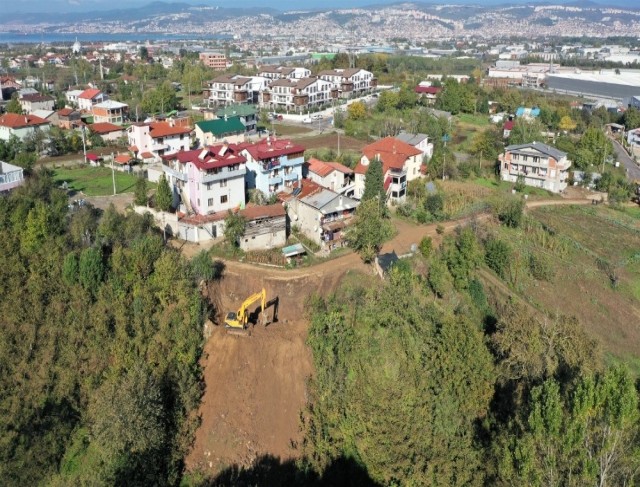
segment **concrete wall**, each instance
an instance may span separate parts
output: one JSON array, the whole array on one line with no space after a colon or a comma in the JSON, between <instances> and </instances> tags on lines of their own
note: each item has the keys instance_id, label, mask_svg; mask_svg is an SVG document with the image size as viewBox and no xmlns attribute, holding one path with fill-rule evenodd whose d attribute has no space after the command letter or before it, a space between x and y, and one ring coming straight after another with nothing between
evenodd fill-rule
<instances>
[{"instance_id":1,"label":"concrete wall","mask_svg":"<svg viewBox=\"0 0 640 487\"><path fill-rule=\"evenodd\" d=\"M321 243L321 237L320 212L294 199L289 204L287 211L291 221L292 226L298 226L303 234L315 242L319 244Z\"/></svg>"},{"instance_id":2,"label":"concrete wall","mask_svg":"<svg viewBox=\"0 0 640 487\"><path fill-rule=\"evenodd\" d=\"M286 216L282 216L261 221L249 222L245 228L245 234L240 241L240 248L245 251L261 250L284 247L286 243Z\"/></svg>"}]
</instances>

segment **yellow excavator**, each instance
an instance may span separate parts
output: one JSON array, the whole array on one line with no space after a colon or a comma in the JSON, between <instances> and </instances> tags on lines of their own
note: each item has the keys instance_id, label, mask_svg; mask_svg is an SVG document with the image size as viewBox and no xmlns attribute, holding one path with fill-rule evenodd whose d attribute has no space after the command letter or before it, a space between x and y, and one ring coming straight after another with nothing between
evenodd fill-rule
<instances>
[{"instance_id":1,"label":"yellow excavator","mask_svg":"<svg viewBox=\"0 0 640 487\"><path fill-rule=\"evenodd\" d=\"M265 321L266 320L266 316L264 312L267 305L266 298L266 292L264 288L261 291L250 296L243 302L237 312L229 312L225 319L225 327L238 330L244 330L247 326L250 314L249 309L253 304L259 301L261 302L260 313Z\"/></svg>"}]
</instances>

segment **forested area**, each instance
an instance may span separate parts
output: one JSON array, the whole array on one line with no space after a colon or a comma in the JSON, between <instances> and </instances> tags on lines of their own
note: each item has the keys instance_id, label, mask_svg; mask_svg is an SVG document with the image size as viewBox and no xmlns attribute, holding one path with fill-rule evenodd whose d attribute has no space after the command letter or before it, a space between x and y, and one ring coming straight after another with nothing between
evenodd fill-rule
<instances>
[{"instance_id":1,"label":"forested area","mask_svg":"<svg viewBox=\"0 0 640 487\"><path fill-rule=\"evenodd\" d=\"M478 274L483 263L498 272L509 266L510 250L508 244L471 226L446 237L440 249L421 244L422 256L412 266L402 261L392 269L388 281L372 287L353 279L327 299L316 299L312 304L310 340L316 372L311 384L312 401L305 417L307 458L318 472L330 467L338 459L348 459L361 467L373 485L634 485L640 465L638 395L634 379L624 366L605 366L601 350L575 319L560 315L543 316L517 300L497 301L486 294ZM538 280L550 279L533 262L531 271ZM507 225L519 224L505 219Z\"/></svg>"},{"instance_id":2,"label":"forested area","mask_svg":"<svg viewBox=\"0 0 640 487\"><path fill-rule=\"evenodd\" d=\"M166 247L149 219L134 214L122 216L112 207L102 214L90 206L68 208L66 194L54 187L50 173L43 171L30 176L25 185L0 200L0 324L0 477L3 485L176 485L181 479L184 457L197 424L193 414L201 395L201 370L198 362L202 345L202 325L207 309L198 289L195 269L176 251Z\"/></svg>"}]
</instances>

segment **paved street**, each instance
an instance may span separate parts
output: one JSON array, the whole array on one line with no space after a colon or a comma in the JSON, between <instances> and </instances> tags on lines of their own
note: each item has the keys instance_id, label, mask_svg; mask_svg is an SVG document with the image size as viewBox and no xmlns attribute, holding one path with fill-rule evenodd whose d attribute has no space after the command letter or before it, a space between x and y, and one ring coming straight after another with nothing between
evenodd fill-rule
<instances>
[{"instance_id":1,"label":"paved street","mask_svg":"<svg viewBox=\"0 0 640 487\"><path fill-rule=\"evenodd\" d=\"M632 180L640 180L640 168L630 156L626 152L622 147L619 142L610 137L613 143L614 150L615 150L617 160L623 164L627 170L627 177Z\"/></svg>"}]
</instances>

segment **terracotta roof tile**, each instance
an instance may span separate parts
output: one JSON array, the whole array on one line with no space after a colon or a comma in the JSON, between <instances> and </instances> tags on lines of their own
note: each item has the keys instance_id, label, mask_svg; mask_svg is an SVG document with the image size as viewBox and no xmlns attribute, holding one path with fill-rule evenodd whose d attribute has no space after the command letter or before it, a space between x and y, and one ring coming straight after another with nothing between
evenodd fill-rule
<instances>
[{"instance_id":1,"label":"terracotta roof tile","mask_svg":"<svg viewBox=\"0 0 640 487\"><path fill-rule=\"evenodd\" d=\"M309 171L315 173L321 177L325 177L333 172L335 169L328 164L315 158L311 158L308 162L309 166Z\"/></svg>"},{"instance_id":2,"label":"terracotta roof tile","mask_svg":"<svg viewBox=\"0 0 640 487\"><path fill-rule=\"evenodd\" d=\"M287 139L276 139L276 137L268 138L267 138L252 144L241 144L240 146L244 149L257 161L290 154L303 153L305 149L304 147L293 143Z\"/></svg>"},{"instance_id":3,"label":"terracotta roof tile","mask_svg":"<svg viewBox=\"0 0 640 487\"><path fill-rule=\"evenodd\" d=\"M150 125L150 136L153 138L165 137L173 135L190 134L192 130L191 128L182 126L173 126L167 122L152 122Z\"/></svg>"},{"instance_id":4,"label":"terracotta roof tile","mask_svg":"<svg viewBox=\"0 0 640 487\"><path fill-rule=\"evenodd\" d=\"M83 91L79 96L78 94L78 98L87 99L92 99L94 98L102 92L98 89L88 89Z\"/></svg>"},{"instance_id":5,"label":"terracotta roof tile","mask_svg":"<svg viewBox=\"0 0 640 487\"><path fill-rule=\"evenodd\" d=\"M20 115L12 113L6 113L0 117L0 126L3 126L11 128L19 128L31 126L36 126L49 124L49 122L41 118L34 115Z\"/></svg>"},{"instance_id":6,"label":"terracotta roof tile","mask_svg":"<svg viewBox=\"0 0 640 487\"><path fill-rule=\"evenodd\" d=\"M92 132L99 134L107 134L113 132L120 131L124 131L124 128L121 126L106 122L102 122L100 123L95 123L90 125L89 128Z\"/></svg>"},{"instance_id":7,"label":"terracotta roof tile","mask_svg":"<svg viewBox=\"0 0 640 487\"><path fill-rule=\"evenodd\" d=\"M243 210L239 211L239 214L243 216L248 220L253 220L261 218L281 217L286 215L286 210L282 204L272 204L274 205L262 206L254 206L248 207Z\"/></svg>"}]
</instances>

